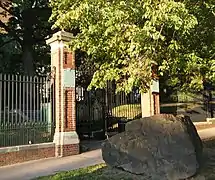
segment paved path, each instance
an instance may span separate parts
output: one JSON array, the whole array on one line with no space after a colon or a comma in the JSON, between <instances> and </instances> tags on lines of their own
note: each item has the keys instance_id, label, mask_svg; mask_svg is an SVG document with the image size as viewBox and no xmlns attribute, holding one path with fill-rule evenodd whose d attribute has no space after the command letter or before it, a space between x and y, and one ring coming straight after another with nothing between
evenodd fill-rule
<instances>
[{"instance_id":1,"label":"paved path","mask_svg":"<svg viewBox=\"0 0 215 180\"><path fill-rule=\"evenodd\" d=\"M92 151L89 152L74 156L59 158L52 158L28 162L9 166L1 167L0 168L0 180L29 180L36 177L41 176L45 176L49 175L54 174L60 171L66 171L80 168L98 164L103 163L103 162L100 149Z\"/></svg>"},{"instance_id":2,"label":"paved path","mask_svg":"<svg viewBox=\"0 0 215 180\"><path fill-rule=\"evenodd\" d=\"M80 155L61 158L52 158L35 161L32 161L14 165L2 167L0 167L0 180L29 180L39 176L44 176L54 174L61 171L64 171L76 169L89 166L98 164L103 163L103 162L100 149L96 150L81 154ZM215 137L215 128L211 128L211 129L202 130L198 131L199 134L202 139L208 138Z\"/></svg>"}]
</instances>

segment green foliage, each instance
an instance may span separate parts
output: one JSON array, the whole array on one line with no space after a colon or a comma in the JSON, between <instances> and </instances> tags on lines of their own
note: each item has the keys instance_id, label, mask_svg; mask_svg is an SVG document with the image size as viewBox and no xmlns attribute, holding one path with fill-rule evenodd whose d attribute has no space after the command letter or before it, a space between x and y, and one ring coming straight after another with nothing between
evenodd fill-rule
<instances>
[{"instance_id":1,"label":"green foliage","mask_svg":"<svg viewBox=\"0 0 215 180\"><path fill-rule=\"evenodd\" d=\"M80 51L76 51L75 55L76 65L77 70L76 73L76 86L81 86L79 87L87 88L91 82L93 75L96 70L97 69L92 61L91 61L89 56L85 53Z\"/></svg>"},{"instance_id":2,"label":"green foliage","mask_svg":"<svg viewBox=\"0 0 215 180\"><path fill-rule=\"evenodd\" d=\"M176 87L181 90L198 91L203 90L203 82L215 82L215 61L214 57L215 51L215 18L214 14L215 2L213 1L185 1L185 6L192 15L196 17L198 24L193 28L189 30L189 35L185 36L174 36L172 43L167 52L169 56L161 63L160 70L165 72L165 79L169 79L166 82L168 86Z\"/></svg>"},{"instance_id":3,"label":"green foliage","mask_svg":"<svg viewBox=\"0 0 215 180\"><path fill-rule=\"evenodd\" d=\"M2 33L1 35L0 33L0 72L3 73L9 73L19 71L21 62L19 61L20 57L20 55L22 52L20 45L11 37L6 34Z\"/></svg>"},{"instance_id":4,"label":"green foliage","mask_svg":"<svg viewBox=\"0 0 215 180\"><path fill-rule=\"evenodd\" d=\"M45 40L48 36L52 34L51 27L52 24L48 21L51 14L51 10L48 6L48 0L14 0L12 1L6 1L0 2L0 7L2 11L0 15L4 16L6 21L0 20L0 28L4 30L0 32L2 39L0 39L0 51L2 63L1 64L1 72L13 73L16 72L32 75L36 72L37 74L46 73L49 69L50 59L49 52L50 50L48 46L46 45Z\"/></svg>"},{"instance_id":5,"label":"green foliage","mask_svg":"<svg viewBox=\"0 0 215 180\"><path fill-rule=\"evenodd\" d=\"M76 30L74 37L70 44L73 50L79 49L87 53L91 60L97 68L94 74L93 78L89 87L104 88L107 81L115 81L117 85L117 91L121 91L130 92L133 87L140 87L141 91L147 91L151 82L151 69L152 65L156 64L160 65L160 72L163 73L167 72L175 75L177 71L183 67L183 61L187 68L183 71L188 72L194 63L199 60L199 57L189 51L185 54L183 41L187 41L187 39L191 39L190 35L198 22L194 13L188 8L186 3L172 0L153 1L149 0L106 1L102 0L97 0L93 1L89 0L51 0L51 6L53 9L51 20L55 20L55 27L57 27L72 32ZM190 77L191 86L199 87L196 83L196 75ZM173 77L174 83L178 85L179 78ZM194 68L199 70L199 65Z\"/></svg>"}]
</instances>

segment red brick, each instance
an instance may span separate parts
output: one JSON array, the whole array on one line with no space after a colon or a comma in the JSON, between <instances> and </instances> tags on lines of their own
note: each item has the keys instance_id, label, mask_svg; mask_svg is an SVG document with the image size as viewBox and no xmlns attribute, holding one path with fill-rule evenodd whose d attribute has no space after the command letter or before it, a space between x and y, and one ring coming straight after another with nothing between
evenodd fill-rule
<instances>
[{"instance_id":1,"label":"red brick","mask_svg":"<svg viewBox=\"0 0 215 180\"><path fill-rule=\"evenodd\" d=\"M1 153L0 156L0 166L10 165L12 164L19 163L27 161L40 159L52 157L55 157L55 148L53 147L49 147L51 148L43 148L33 149L25 150L14 152Z\"/></svg>"},{"instance_id":2,"label":"red brick","mask_svg":"<svg viewBox=\"0 0 215 180\"><path fill-rule=\"evenodd\" d=\"M72 144L68 145L63 145L63 146L62 150L63 149L62 155L63 157L67 156L76 155L80 153L79 146L79 144ZM62 151L61 150L61 148L62 146L58 146L58 152Z\"/></svg>"},{"instance_id":3,"label":"red brick","mask_svg":"<svg viewBox=\"0 0 215 180\"><path fill-rule=\"evenodd\" d=\"M75 69L75 63L74 54L73 53L69 51L68 51L65 47L64 52L63 59L64 57L63 62L63 68L66 69L66 68Z\"/></svg>"},{"instance_id":4,"label":"red brick","mask_svg":"<svg viewBox=\"0 0 215 180\"><path fill-rule=\"evenodd\" d=\"M76 130L76 119L75 115L76 111L75 104L75 88L65 88L64 92L65 96L64 104L65 108L64 114L65 122L65 130L63 131L67 132L74 131Z\"/></svg>"}]
</instances>

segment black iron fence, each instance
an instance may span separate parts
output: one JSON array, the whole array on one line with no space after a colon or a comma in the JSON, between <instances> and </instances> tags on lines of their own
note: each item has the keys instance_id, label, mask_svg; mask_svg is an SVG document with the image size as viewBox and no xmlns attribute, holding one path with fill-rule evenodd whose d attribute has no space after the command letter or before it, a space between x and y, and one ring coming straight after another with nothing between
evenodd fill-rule
<instances>
[{"instance_id":1,"label":"black iron fence","mask_svg":"<svg viewBox=\"0 0 215 180\"><path fill-rule=\"evenodd\" d=\"M173 91L165 92L165 93L161 91L160 97L161 101L161 113L181 114L187 115L191 117L192 122L197 122L206 121L207 118L214 118L215 110L215 91L211 91L205 90L204 91L194 92Z\"/></svg>"},{"instance_id":2,"label":"black iron fence","mask_svg":"<svg viewBox=\"0 0 215 180\"><path fill-rule=\"evenodd\" d=\"M76 106L77 132L81 138L86 135L88 137L92 136L98 138L103 138L106 132L118 132L120 123L125 123L131 120L141 117L141 103L139 90L137 89L128 94L121 92L116 94L114 83L108 83L106 89L103 89L87 91L87 89L82 87L76 87Z\"/></svg>"},{"instance_id":3,"label":"black iron fence","mask_svg":"<svg viewBox=\"0 0 215 180\"><path fill-rule=\"evenodd\" d=\"M133 91L128 94L124 92L122 92L116 93L116 88L114 83L109 82L107 85L106 94L106 106L107 114L106 119L107 117L107 128L109 132L114 132L124 130L120 128L125 126L124 125L124 124L134 119L141 118L142 114L141 107L141 96L139 90L140 89L133 89Z\"/></svg>"},{"instance_id":4,"label":"black iron fence","mask_svg":"<svg viewBox=\"0 0 215 180\"><path fill-rule=\"evenodd\" d=\"M105 121L104 122L105 116L104 118L105 113L104 100L104 91L102 90L97 90L87 91L87 89L81 87L77 87L76 90L77 94L76 99L76 116L77 122L76 120L77 131L80 136L84 135L85 134L90 136L92 132L96 132L102 130L100 129L104 129Z\"/></svg>"},{"instance_id":5,"label":"black iron fence","mask_svg":"<svg viewBox=\"0 0 215 180\"><path fill-rule=\"evenodd\" d=\"M52 141L53 137L54 129L53 109L52 94L54 88L53 84L53 80L49 77L34 77L30 76L16 75L0 74L0 147L31 144L46 142Z\"/></svg>"}]
</instances>

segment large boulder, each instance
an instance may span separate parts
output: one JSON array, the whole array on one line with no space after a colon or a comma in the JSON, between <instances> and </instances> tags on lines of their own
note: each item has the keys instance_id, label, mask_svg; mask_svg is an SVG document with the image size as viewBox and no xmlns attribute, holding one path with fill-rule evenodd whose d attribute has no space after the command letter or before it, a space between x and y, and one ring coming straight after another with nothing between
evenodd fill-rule
<instances>
[{"instance_id":1,"label":"large boulder","mask_svg":"<svg viewBox=\"0 0 215 180\"><path fill-rule=\"evenodd\" d=\"M116 135L106 140L102 147L102 153L104 161L113 168L117 168L135 174L146 177L147 180L178 180L185 179L194 175L195 175L201 164L201 160L203 147L200 137L199 137L195 127L188 116L176 116L165 114L161 114L132 121L127 123L125 132Z\"/></svg>"}]
</instances>

